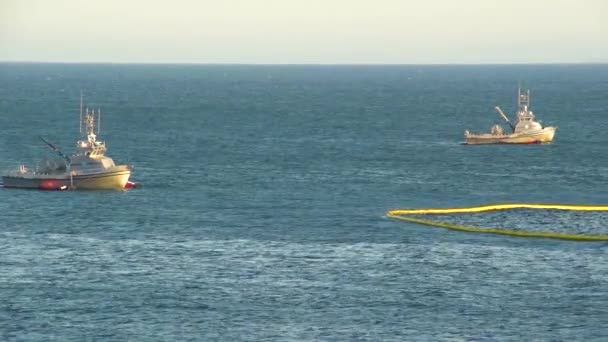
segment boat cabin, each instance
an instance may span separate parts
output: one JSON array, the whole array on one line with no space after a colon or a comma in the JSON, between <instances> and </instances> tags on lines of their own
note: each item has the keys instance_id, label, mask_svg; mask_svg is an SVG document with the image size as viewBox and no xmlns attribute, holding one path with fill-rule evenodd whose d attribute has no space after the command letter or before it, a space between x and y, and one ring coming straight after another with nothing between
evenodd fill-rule
<instances>
[{"instance_id":1,"label":"boat cabin","mask_svg":"<svg viewBox=\"0 0 608 342\"><path fill-rule=\"evenodd\" d=\"M533 113L529 108L530 104L530 89L526 93L522 93L518 88L518 102L517 123L514 130L514 133L519 133L528 131L539 130L543 128L541 124L535 121L535 117Z\"/></svg>"}]
</instances>

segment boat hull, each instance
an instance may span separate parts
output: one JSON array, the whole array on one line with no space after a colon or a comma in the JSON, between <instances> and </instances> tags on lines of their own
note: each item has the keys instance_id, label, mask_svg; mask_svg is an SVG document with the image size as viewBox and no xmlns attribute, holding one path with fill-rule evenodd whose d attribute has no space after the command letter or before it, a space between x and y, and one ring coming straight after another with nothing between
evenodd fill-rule
<instances>
[{"instance_id":1,"label":"boat hull","mask_svg":"<svg viewBox=\"0 0 608 342\"><path fill-rule=\"evenodd\" d=\"M124 190L132 171L127 167L118 167L118 170L109 172L75 175L70 178L69 175L45 176L13 175L3 176L4 188L18 188L48 190Z\"/></svg>"},{"instance_id":2,"label":"boat hull","mask_svg":"<svg viewBox=\"0 0 608 342\"><path fill-rule=\"evenodd\" d=\"M540 130L506 135L484 134L465 134L465 144L473 145L490 144L535 144L550 143L553 141L556 129L555 127L547 127Z\"/></svg>"}]
</instances>

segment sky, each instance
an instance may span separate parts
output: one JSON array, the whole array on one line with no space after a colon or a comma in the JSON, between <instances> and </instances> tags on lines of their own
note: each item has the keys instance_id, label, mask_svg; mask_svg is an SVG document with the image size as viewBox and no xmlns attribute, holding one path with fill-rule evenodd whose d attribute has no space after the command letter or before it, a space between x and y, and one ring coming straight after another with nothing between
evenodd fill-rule
<instances>
[{"instance_id":1,"label":"sky","mask_svg":"<svg viewBox=\"0 0 608 342\"><path fill-rule=\"evenodd\" d=\"M0 0L0 61L143 63L334 64L482 64L505 63L608 63L608 0L305 0Z\"/></svg>"}]
</instances>

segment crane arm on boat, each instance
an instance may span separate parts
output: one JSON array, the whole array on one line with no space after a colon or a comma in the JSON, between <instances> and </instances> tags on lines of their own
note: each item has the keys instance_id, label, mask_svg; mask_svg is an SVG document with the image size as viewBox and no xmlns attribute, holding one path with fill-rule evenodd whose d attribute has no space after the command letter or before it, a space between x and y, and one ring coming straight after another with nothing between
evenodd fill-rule
<instances>
[{"instance_id":1,"label":"crane arm on boat","mask_svg":"<svg viewBox=\"0 0 608 342\"><path fill-rule=\"evenodd\" d=\"M38 137L48 146L60 156L69 164L71 163L71 162L70 158L66 155L57 147L53 144L49 142L41 136Z\"/></svg>"},{"instance_id":2,"label":"crane arm on boat","mask_svg":"<svg viewBox=\"0 0 608 342\"><path fill-rule=\"evenodd\" d=\"M515 131L515 127L514 126L510 121L508 118L500 108L501 107L497 106L495 108L502 117L509 125L512 129L513 133Z\"/></svg>"}]
</instances>

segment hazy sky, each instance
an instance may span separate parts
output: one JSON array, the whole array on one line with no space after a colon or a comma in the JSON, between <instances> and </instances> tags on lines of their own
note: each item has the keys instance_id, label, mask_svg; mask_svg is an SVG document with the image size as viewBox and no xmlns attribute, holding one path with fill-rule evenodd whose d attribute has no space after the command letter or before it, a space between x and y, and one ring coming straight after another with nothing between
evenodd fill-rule
<instances>
[{"instance_id":1,"label":"hazy sky","mask_svg":"<svg viewBox=\"0 0 608 342\"><path fill-rule=\"evenodd\" d=\"M123 62L206 63L542 63L567 62L608 62L608 0L308 0L0 0L0 61Z\"/></svg>"}]
</instances>

